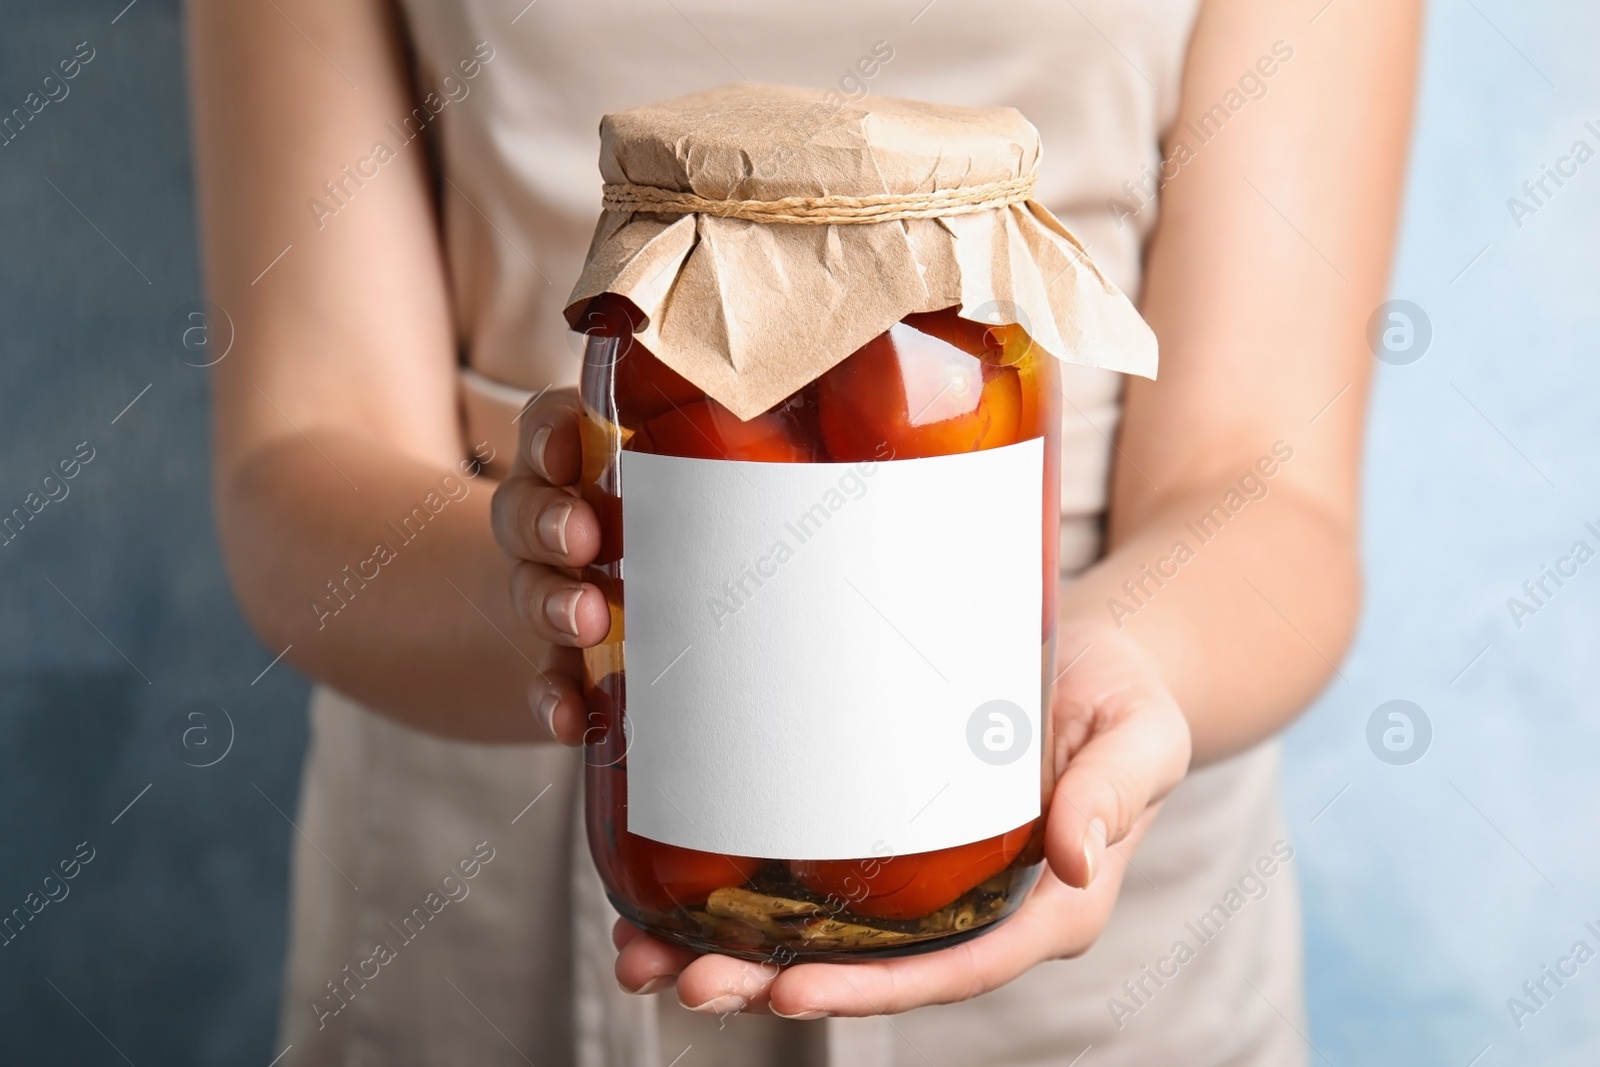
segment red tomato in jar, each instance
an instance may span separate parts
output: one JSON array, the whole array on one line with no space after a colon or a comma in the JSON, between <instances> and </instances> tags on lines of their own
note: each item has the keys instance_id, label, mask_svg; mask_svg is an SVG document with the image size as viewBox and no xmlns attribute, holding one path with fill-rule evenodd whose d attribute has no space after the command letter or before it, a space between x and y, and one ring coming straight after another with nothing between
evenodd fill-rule
<instances>
[{"instance_id":1,"label":"red tomato in jar","mask_svg":"<svg viewBox=\"0 0 1600 1067\"><path fill-rule=\"evenodd\" d=\"M1000 836L956 847L887 859L795 861L788 864L796 877L811 891L843 901L848 910L863 916L894 920L918 919L951 904L967 892L1006 869L1026 845L1034 828L1033 821Z\"/></svg>"},{"instance_id":2,"label":"red tomato in jar","mask_svg":"<svg viewBox=\"0 0 1600 1067\"><path fill-rule=\"evenodd\" d=\"M617 362L613 387L617 411L626 417L628 425L636 425L671 409L707 399L702 391L663 363L635 340Z\"/></svg>"},{"instance_id":3,"label":"red tomato in jar","mask_svg":"<svg viewBox=\"0 0 1600 1067\"><path fill-rule=\"evenodd\" d=\"M941 339L963 351L996 364L1004 363L1006 335L1016 327L987 325L960 317L955 308L948 308L940 311L907 315L903 323L924 333Z\"/></svg>"},{"instance_id":4,"label":"red tomato in jar","mask_svg":"<svg viewBox=\"0 0 1600 1067\"><path fill-rule=\"evenodd\" d=\"M712 891L719 888L739 886L748 881L761 865L761 860L699 851L654 841L625 831L619 844L620 862L629 873L630 888L635 902L646 909L659 910L703 905Z\"/></svg>"},{"instance_id":5,"label":"red tomato in jar","mask_svg":"<svg viewBox=\"0 0 1600 1067\"><path fill-rule=\"evenodd\" d=\"M958 454L1011 444L1019 439L1023 405L1022 386L1015 368L998 365L1003 352L994 328L968 323L950 311L911 316L872 340L818 380L819 419L824 442L833 460L849 462L880 458L885 443L896 459Z\"/></svg>"},{"instance_id":6,"label":"red tomato in jar","mask_svg":"<svg viewBox=\"0 0 1600 1067\"><path fill-rule=\"evenodd\" d=\"M704 399L705 394L658 359L634 338L634 332L644 324L644 316L629 300L607 293L590 300L573 329L589 338L618 339L614 352L596 348L592 339L586 348L585 360L615 361L611 371L611 386L617 410L623 417L624 424L631 427L674 407Z\"/></svg>"},{"instance_id":7,"label":"red tomato in jar","mask_svg":"<svg viewBox=\"0 0 1600 1067\"><path fill-rule=\"evenodd\" d=\"M627 772L616 766L597 766L591 762L586 768L587 789L599 792L586 806L591 851L608 887L643 911L663 911L703 905L714 889L743 885L756 873L763 861L756 858L724 855L685 848L648 839L622 829L627 809Z\"/></svg>"},{"instance_id":8,"label":"red tomato in jar","mask_svg":"<svg viewBox=\"0 0 1600 1067\"><path fill-rule=\"evenodd\" d=\"M644 424L625 446L628 450L681 457L769 462L804 462L811 458L792 417L782 412L767 412L749 420L741 420L714 399L704 398L655 416Z\"/></svg>"}]
</instances>

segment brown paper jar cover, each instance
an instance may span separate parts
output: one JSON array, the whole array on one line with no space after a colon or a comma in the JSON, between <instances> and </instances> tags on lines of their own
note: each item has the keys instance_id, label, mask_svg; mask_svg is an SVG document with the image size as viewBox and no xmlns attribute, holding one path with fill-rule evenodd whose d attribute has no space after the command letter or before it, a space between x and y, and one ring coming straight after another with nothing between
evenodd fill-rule
<instances>
[{"instance_id":1,"label":"brown paper jar cover","mask_svg":"<svg viewBox=\"0 0 1600 1067\"><path fill-rule=\"evenodd\" d=\"M645 316L637 339L664 363L743 419L751 419L818 377L907 315L956 307L961 317L988 324L1019 324L1043 350L1067 362L1153 377L1157 361L1156 338L1123 293L1095 266L1083 247L1050 212L1027 196L1042 154L1038 131L1016 109L957 107L875 96L839 107L823 90L739 83L607 115L601 121L600 169L609 196L566 311L575 328L590 298L609 292L628 298ZM790 211L810 212L802 221L761 221Z\"/></svg>"}]
</instances>

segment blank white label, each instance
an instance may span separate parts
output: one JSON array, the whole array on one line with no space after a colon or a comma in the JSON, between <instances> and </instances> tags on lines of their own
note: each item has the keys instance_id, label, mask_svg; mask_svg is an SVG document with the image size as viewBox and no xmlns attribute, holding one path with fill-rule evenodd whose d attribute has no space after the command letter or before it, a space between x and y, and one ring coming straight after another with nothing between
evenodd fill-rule
<instances>
[{"instance_id":1,"label":"blank white label","mask_svg":"<svg viewBox=\"0 0 1600 1067\"><path fill-rule=\"evenodd\" d=\"M629 802L627 830L658 841L727 854L784 859L839 859L929 851L993 837L1040 815L1042 440L955 456L854 464L755 463L622 453Z\"/></svg>"}]
</instances>

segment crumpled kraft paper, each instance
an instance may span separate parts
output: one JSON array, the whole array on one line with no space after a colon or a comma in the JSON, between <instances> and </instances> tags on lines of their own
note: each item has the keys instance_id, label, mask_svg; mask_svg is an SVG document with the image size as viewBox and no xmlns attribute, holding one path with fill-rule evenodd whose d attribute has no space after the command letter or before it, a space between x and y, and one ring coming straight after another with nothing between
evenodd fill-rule
<instances>
[{"instance_id":1,"label":"crumpled kraft paper","mask_svg":"<svg viewBox=\"0 0 1600 1067\"><path fill-rule=\"evenodd\" d=\"M1019 323L1044 350L1068 362L1153 377L1158 363L1155 336L1124 294L1096 268L1076 239L1042 206L1030 200L1005 207L946 217L852 224L772 224L706 215L603 210L587 260L565 310L574 324L589 299L606 291L629 298L647 317L636 337L658 358L742 418L753 418L817 377L908 314L958 306L963 317L990 324ZM823 90L737 84L608 115L602 118L600 167L604 181L685 192L720 201L926 193L1006 181L1032 173L1042 154L1037 130L1014 108L974 109L878 97L843 106L830 105Z\"/></svg>"}]
</instances>

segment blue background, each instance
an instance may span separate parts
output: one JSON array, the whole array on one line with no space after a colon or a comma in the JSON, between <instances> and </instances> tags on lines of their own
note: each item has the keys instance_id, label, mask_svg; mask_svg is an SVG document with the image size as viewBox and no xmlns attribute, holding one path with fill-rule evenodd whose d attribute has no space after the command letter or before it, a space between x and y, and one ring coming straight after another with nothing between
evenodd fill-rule
<instances>
[{"instance_id":1,"label":"blue background","mask_svg":"<svg viewBox=\"0 0 1600 1067\"><path fill-rule=\"evenodd\" d=\"M1600 150L1600 68L1600 10L1578 1L1446 0L1433 6L1394 297L1415 302L1431 322L1432 344L1416 363L1380 366L1369 434L1365 526L1367 601L1357 644L1332 686L1289 734L1285 790L1305 889L1311 1028L1317 1063L1380 1065L1592 1064L1600 1044L1600 959L1589 963L1518 1029L1505 1002L1581 938L1600 951L1600 860L1597 794L1600 559L1588 564L1518 628L1505 603L1580 538L1600 549L1583 522L1600 520L1600 345L1600 158L1590 162L1519 227L1505 202L1580 139ZM96 456L0 557L0 913L17 906L85 839L96 857L0 956L0 1060L86 1064L135 1063L261 1063L271 1060L285 922L286 853L305 731L306 684L251 637L229 595L211 525L205 372L181 363L169 319L198 294L180 19L175 2L98 3L0 4L0 111L7 113L83 40L97 51L62 101L50 104L0 156L0 508L6 514L84 440ZM1404 767L1378 761L1365 739L1370 714L1391 698L1415 701L1433 726L1426 755Z\"/></svg>"},{"instance_id":2,"label":"blue background","mask_svg":"<svg viewBox=\"0 0 1600 1067\"><path fill-rule=\"evenodd\" d=\"M1364 526L1366 601L1359 636L1339 678L1289 734L1286 791L1306 900L1311 1038L1328 1063L1478 1065L1600 1063L1600 961L1591 961L1518 1029L1506 1001L1582 939L1600 953L1586 920L1600 928L1600 715L1600 558L1587 564L1518 628L1506 603L1581 538L1600 551L1585 522L1600 519L1600 157L1594 158L1518 227L1506 202L1581 139L1600 152L1600 79L1592 48L1600 38L1600 10L1591 4L1446 0L1432 5L1403 233L1391 294L1422 306L1432 324L1432 346L1417 363L1379 366L1368 440ZM1416 702L1433 724L1432 746L1415 764L1390 767L1369 752L1364 726L1375 707L1393 698Z\"/></svg>"}]
</instances>

